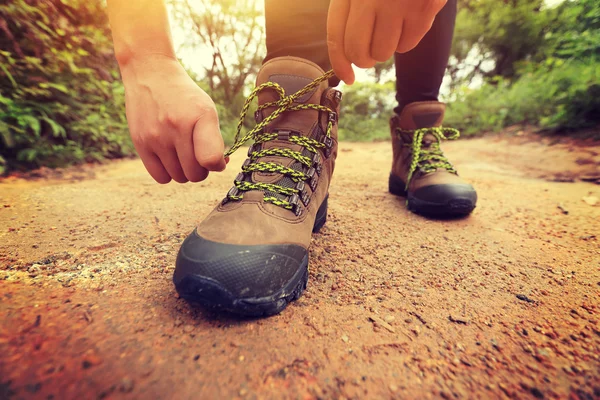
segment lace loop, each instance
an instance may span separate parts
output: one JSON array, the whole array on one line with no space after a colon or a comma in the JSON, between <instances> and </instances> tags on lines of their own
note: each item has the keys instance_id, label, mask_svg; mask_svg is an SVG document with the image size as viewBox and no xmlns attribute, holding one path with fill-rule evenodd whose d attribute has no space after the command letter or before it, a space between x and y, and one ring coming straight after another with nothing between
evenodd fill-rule
<instances>
[{"instance_id":1,"label":"lace loop","mask_svg":"<svg viewBox=\"0 0 600 400\"><path fill-rule=\"evenodd\" d=\"M326 107L316 104L301 104L297 106L293 106L294 101L303 96L317 87L324 81L332 77L334 72L330 70L299 91L291 95L287 96L283 87L274 82L266 82L256 87L247 98L240 114L240 119L236 129L236 133L233 146L225 153L225 157L232 154L251 139L256 137L260 131L286 111L292 111L312 109L323 111L334 112ZM265 89L272 89L280 96L280 100L260 105L257 111L261 111L269 107L276 107L275 110L244 135L240 137L244 122L252 101Z\"/></svg>"}]
</instances>

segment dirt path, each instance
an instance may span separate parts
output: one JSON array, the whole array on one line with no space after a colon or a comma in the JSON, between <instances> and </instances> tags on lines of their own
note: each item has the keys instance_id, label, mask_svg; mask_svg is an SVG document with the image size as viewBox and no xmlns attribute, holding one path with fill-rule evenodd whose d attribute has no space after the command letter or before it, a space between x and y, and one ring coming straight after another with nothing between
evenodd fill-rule
<instances>
[{"instance_id":1,"label":"dirt path","mask_svg":"<svg viewBox=\"0 0 600 400\"><path fill-rule=\"evenodd\" d=\"M600 147L551 146L526 138L506 140L493 137L447 144L447 152L463 175L474 183L480 194L480 204L471 218L457 221L429 221L406 211L403 202L387 193L386 183L391 154L389 143L341 144L338 168L331 188L329 221L321 234L315 235L311 250L311 273L308 292L282 314L266 320L240 321L217 316L190 306L177 297L170 280L179 244L194 225L224 196L237 172L235 167L198 185L154 185L137 160L65 172L61 178L28 181L10 178L0 183L0 398L81 399L108 398L172 399L223 398L363 399L382 398L600 398L600 207L584 203L582 197L600 197L600 186L584 182L555 182L600 174ZM242 163L242 149L232 159L233 167Z\"/></svg>"}]
</instances>

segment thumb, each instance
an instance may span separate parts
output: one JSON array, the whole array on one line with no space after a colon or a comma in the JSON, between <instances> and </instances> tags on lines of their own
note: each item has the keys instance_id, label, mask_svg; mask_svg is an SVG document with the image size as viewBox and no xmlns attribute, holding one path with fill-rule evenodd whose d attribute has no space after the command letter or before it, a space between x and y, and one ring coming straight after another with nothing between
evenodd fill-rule
<instances>
[{"instance_id":1,"label":"thumb","mask_svg":"<svg viewBox=\"0 0 600 400\"><path fill-rule=\"evenodd\" d=\"M226 162L224 156L224 142L220 131L217 111L214 107L207 109L194 125L192 138L193 138L194 153L196 159L200 165L210 171L223 171L226 167Z\"/></svg>"}]
</instances>

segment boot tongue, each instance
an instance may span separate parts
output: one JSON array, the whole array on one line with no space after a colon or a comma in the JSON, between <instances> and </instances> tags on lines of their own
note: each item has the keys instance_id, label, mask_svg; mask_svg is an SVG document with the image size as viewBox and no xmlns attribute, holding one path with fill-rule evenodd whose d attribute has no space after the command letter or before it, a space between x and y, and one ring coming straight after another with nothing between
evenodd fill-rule
<instances>
[{"instance_id":1,"label":"boot tongue","mask_svg":"<svg viewBox=\"0 0 600 400\"><path fill-rule=\"evenodd\" d=\"M317 65L307 60L293 57L279 57L271 60L264 64L257 77L256 85L258 86L267 82L273 82L279 84L285 91L286 96L294 94L324 74L323 70ZM278 120L270 124L267 131L271 131L275 128L284 128L302 131L305 135L309 134L309 130L317 119L317 112L310 110L305 111L296 111L282 115ZM320 104L322 94L328 87L328 82L324 81L316 88L296 100L294 104ZM280 96L275 90L265 89L258 96L259 105L280 100ZM263 118L270 114L274 109L264 109Z\"/></svg>"},{"instance_id":2,"label":"boot tongue","mask_svg":"<svg viewBox=\"0 0 600 400\"><path fill-rule=\"evenodd\" d=\"M293 57L282 57L273 59L264 64L257 77L256 87L267 82L274 82L283 88L287 97L301 90L325 73L318 65L309 61ZM306 137L318 134L314 128L319 118L319 112L312 109L285 112L265 127L264 131L268 133L276 131L284 138L286 131L295 131ZM254 182L259 182L276 184L286 187L293 187L297 184L290 178L278 173L268 173L256 172L251 175ZM319 86L295 100L294 104L320 104L322 95L328 88L328 82L324 81ZM269 141L262 144L262 149L284 148L300 152L307 156L313 156L300 146L283 139ZM298 162L290 158L277 156L265 156L255 161L262 162L270 162L294 169L302 169ZM270 102L278 101L282 98L277 91L267 88L260 92L258 98L260 105ZM262 111L262 120L274 111L276 107L268 107ZM282 198L286 197L278 194L266 192L264 195Z\"/></svg>"},{"instance_id":3,"label":"boot tongue","mask_svg":"<svg viewBox=\"0 0 600 400\"><path fill-rule=\"evenodd\" d=\"M399 127L404 130L414 130L424 128L440 127L444 118L445 110L445 104L440 102L416 102L405 107L400 116ZM431 134L426 134L423 139L423 147L427 148L433 143L438 141L436 137Z\"/></svg>"}]
</instances>

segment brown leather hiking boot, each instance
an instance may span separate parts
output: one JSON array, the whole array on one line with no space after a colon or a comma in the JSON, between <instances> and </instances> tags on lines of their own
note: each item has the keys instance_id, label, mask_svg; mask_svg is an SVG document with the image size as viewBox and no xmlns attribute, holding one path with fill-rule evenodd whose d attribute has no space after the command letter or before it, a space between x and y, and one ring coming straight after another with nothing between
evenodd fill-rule
<instances>
[{"instance_id":1,"label":"brown leather hiking boot","mask_svg":"<svg viewBox=\"0 0 600 400\"><path fill-rule=\"evenodd\" d=\"M392 169L389 179L389 191L394 194L407 197L407 206L409 210L422 215L436 217L458 217L470 214L476 206L477 196L475 189L458 176L457 172L444 155L440 147L441 141L445 139L452 140L458 138L459 134L455 129L441 127L445 111L445 104L437 102L416 102L405 107L400 116L393 116L390 122L393 148L393 160Z\"/></svg>"},{"instance_id":2,"label":"brown leather hiking boot","mask_svg":"<svg viewBox=\"0 0 600 400\"><path fill-rule=\"evenodd\" d=\"M298 298L306 287L308 278L308 249L312 233L318 231L326 221L328 190L337 154L337 122L341 93L329 87L327 79L332 76L313 63L300 58L282 57L266 62L257 76L257 86L248 99L241 115L242 122L253 97L259 97L259 108L255 116L257 126L245 135L240 135L241 121L230 154L249 140L255 140L248 152L248 157L227 196L183 243L177 258L174 282L177 290L183 298L246 316L263 316L279 313L292 301Z\"/></svg>"}]
</instances>

